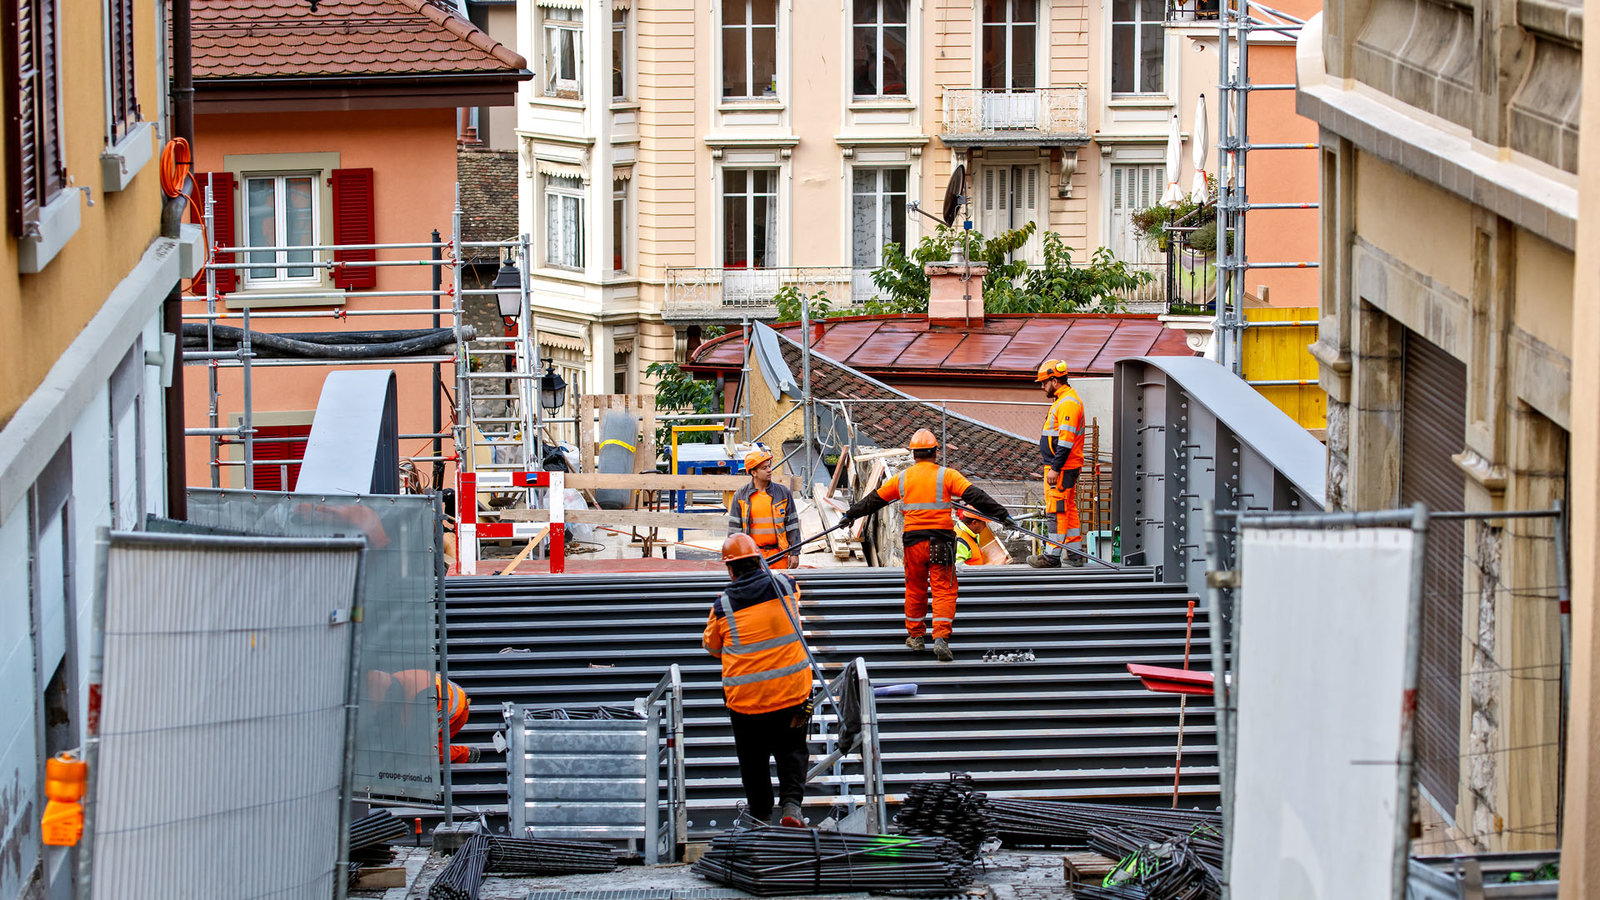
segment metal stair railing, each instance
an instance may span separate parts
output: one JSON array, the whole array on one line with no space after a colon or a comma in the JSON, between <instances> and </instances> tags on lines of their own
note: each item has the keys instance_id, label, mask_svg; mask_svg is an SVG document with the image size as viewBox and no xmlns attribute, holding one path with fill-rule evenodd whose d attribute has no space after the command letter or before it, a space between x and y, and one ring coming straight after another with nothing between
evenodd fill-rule
<instances>
[{"instance_id":1,"label":"metal stair railing","mask_svg":"<svg viewBox=\"0 0 1600 900\"><path fill-rule=\"evenodd\" d=\"M684 728L682 679L679 667L673 663L653 691L633 704L642 719L528 719L529 708L517 702L502 705L508 734L507 785L509 830L513 836L640 841L645 864L659 863L664 839L668 858L675 858L687 830L682 749ZM666 763L669 814L665 823L660 822L660 770ZM668 730L664 749L661 734L663 725ZM539 796L530 798L530 785L536 788Z\"/></svg>"},{"instance_id":2,"label":"metal stair railing","mask_svg":"<svg viewBox=\"0 0 1600 900\"><path fill-rule=\"evenodd\" d=\"M830 733L820 720L821 738L828 751L824 758L811 766L806 775L807 784L830 768L838 786L841 801L851 810L849 818L854 818L857 801L843 772L844 757L859 749L862 769L863 793L861 801L866 833L882 833L887 820L875 696L864 658L857 657L812 697L814 703L820 698L834 708L834 729ZM861 727L851 747L840 746L837 737L845 722L845 712L839 698L846 687L853 672Z\"/></svg>"}]
</instances>

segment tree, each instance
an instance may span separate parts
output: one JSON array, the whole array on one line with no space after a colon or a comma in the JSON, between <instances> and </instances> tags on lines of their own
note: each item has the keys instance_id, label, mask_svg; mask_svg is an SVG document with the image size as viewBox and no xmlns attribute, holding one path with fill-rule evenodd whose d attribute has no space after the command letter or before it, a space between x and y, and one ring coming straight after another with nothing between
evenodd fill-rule
<instances>
[{"instance_id":1,"label":"tree","mask_svg":"<svg viewBox=\"0 0 1600 900\"><path fill-rule=\"evenodd\" d=\"M700 380L685 372L675 362L651 363L645 370L645 376L656 379L656 410L667 412L692 412L700 414L712 414L720 411L715 382ZM663 423L657 428L656 445L665 453L671 445L670 423ZM713 432L686 432L679 437L679 443L711 442Z\"/></svg>"},{"instance_id":2,"label":"tree","mask_svg":"<svg viewBox=\"0 0 1600 900\"><path fill-rule=\"evenodd\" d=\"M930 288L923 266L947 260L958 246L965 247L972 262L986 265L988 270L983 281L986 313L1114 312L1124 306L1119 296L1153 279L1151 273L1131 270L1104 247L1096 249L1088 266L1073 266L1070 250L1057 232L1043 233L1044 265L1031 268L1025 260L1013 258L1036 232L1036 224L1032 222L987 239L977 231L939 226L934 234L925 236L908 255L897 243L884 247L884 262L871 276L880 296L866 305L868 313L927 313Z\"/></svg>"}]
</instances>

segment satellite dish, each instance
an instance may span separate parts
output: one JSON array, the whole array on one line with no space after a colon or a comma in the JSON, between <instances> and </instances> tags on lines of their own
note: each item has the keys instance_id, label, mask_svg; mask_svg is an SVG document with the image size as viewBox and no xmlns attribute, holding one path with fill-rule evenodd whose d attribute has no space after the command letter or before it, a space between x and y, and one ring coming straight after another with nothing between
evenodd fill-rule
<instances>
[{"instance_id":1,"label":"satellite dish","mask_svg":"<svg viewBox=\"0 0 1600 900\"><path fill-rule=\"evenodd\" d=\"M966 174L964 165L957 165L950 178L945 195L942 210L943 221L946 226L950 226L954 224L964 199L965 183Z\"/></svg>"}]
</instances>

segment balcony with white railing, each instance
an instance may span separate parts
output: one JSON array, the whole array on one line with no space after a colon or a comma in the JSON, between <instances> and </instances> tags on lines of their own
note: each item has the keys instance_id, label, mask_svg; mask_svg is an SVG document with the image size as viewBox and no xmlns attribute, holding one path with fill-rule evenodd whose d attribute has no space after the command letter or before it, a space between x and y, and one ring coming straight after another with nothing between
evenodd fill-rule
<instances>
[{"instance_id":1,"label":"balcony with white railing","mask_svg":"<svg viewBox=\"0 0 1600 900\"><path fill-rule=\"evenodd\" d=\"M790 288L835 311L861 308L878 293L870 278L874 269L843 267L782 267L760 268L673 267L666 270L666 293L663 320L673 323L724 322L747 317L754 320L773 320L778 314L775 297L786 288Z\"/></svg>"},{"instance_id":2,"label":"balcony with white railing","mask_svg":"<svg viewBox=\"0 0 1600 900\"><path fill-rule=\"evenodd\" d=\"M941 140L952 147L1007 144L1062 146L1080 146L1089 142L1087 89L1081 86L1016 90L946 88L943 94Z\"/></svg>"}]
</instances>

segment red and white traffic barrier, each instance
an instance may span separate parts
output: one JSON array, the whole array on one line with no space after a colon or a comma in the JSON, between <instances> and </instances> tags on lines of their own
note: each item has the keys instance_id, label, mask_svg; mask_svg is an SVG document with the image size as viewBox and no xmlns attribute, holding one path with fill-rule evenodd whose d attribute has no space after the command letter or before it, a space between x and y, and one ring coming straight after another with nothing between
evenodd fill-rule
<instances>
[{"instance_id":1,"label":"red and white traffic barrier","mask_svg":"<svg viewBox=\"0 0 1600 900\"><path fill-rule=\"evenodd\" d=\"M459 472L457 492L457 572L463 575L477 575L480 540L513 539L533 539L544 526L536 522L479 523L477 516L477 493L479 489L546 488L549 510L549 561L551 574L564 574L565 554L564 495L564 472Z\"/></svg>"}]
</instances>

